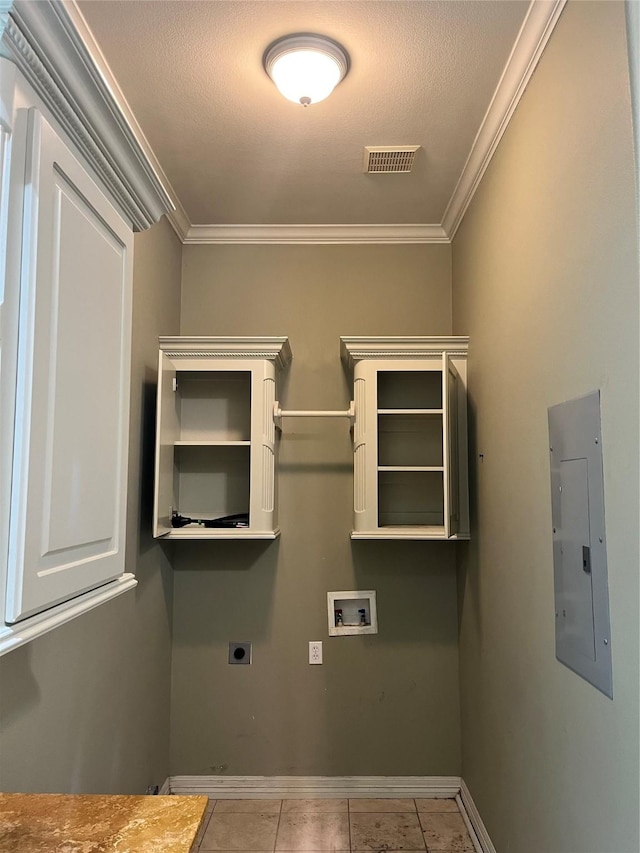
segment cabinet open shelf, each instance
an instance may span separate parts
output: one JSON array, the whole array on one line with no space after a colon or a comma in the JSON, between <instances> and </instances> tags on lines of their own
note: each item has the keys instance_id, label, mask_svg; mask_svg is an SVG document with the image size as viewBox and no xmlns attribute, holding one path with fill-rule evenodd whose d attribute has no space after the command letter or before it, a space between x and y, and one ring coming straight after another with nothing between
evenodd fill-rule
<instances>
[{"instance_id":1,"label":"cabinet open shelf","mask_svg":"<svg viewBox=\"0 0 640 853\"><path fill-rule=\"evenodd\" d=\"M176 379L175 402L179 420L179 442L211 442L216 441L227 443L235 441L251 441L251 372L246 370L206 370L177 370Z\"/></svg>"},{"instance_id":2,"label":"cabinet open shelf","mask_svg":"<svg viewBox=\"0 0 640 853\"><path fill-rule=\"evenodd\" d=\"M377 374L377 404L379 409L420 410L442 409L442 377L438 370L407 371L400 363L393 369L379 370Z\"/></svg>"},{"instance_id":3,"label":"cabinet open shelf","mask_svg":"<svg viewBox=\"0 0 640 853\"><path fill-rule=\"evenodd\" d=\"M438 467L443 465L442 413L399 414L393 414L379 411L377 423L378 451L378 466L391 467Z\"/></svg>"},{"instance_id":4,"label":"cabinet open shelf","mask_svg":"<svg viewBox=\"0 0 640 853\"><path fill-rule=\"evenodd\" d=\"M220 446L224 447L241 446L250 446L251 442L249 440L233 441L216 440L206 441L201 440L197 441L187 440L179 440L173 443L175 447L211 447Z\"/></svg>"},{"instance_id":5,"label":"cabinet open shelf","mask_svg":"<svg viewBox=\"0 0 640 853\"><path fill-rule=\"evenodd\" d=\"M211 446L177 445L174 461L174 481L175 511L185 517L213 519L241 513L250 513L250 455L248 446ZM207 532L212 528L204 528Z\"/></svg>"},{"instance_id":6,"label":"cabinet open shelf","mask_svg":"<svg viewBox=\"0 0 640 853\"><path fill-rule=\"evenodd\" d=\"M443 466L378 466L378 472L399 472L403 471L412 472L443 472L444 470Z\"/></svg>"},{"instance_id":7,"label":"cabinet open shelf","mask_svg":"<svg viewBox=\"0 0 640 853\"><path fill-rule=\"evenodd\" d=\"M435 415L443 413L443 409L439 408L412 409L402 408L395 409L387 408L379 408L377 411L378 415L405 415L410 416L423 415L427 415L431 414Z\"/></svg>"}]
</instances>

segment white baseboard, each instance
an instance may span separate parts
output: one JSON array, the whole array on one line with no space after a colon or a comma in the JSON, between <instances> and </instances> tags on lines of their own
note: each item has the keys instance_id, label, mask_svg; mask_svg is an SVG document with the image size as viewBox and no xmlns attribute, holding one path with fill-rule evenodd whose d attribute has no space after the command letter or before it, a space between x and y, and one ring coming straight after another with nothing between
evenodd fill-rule
<instances>
[{"instance_id":1,"label":"white baseboard","mask_svg":"<svg viewBox=\"0 0 640 853\"><path fill-rule=\"evenodd\" d=\"M186 795L191 794L205 795L213 799L324 798L438 798L455 799L470 832L476 853L497 853L493 845L468 788L464 781L458 776L406 777L366 776L340 777L295 776L291 777L235 776L185 776L169 776L162 786L160 794Z\"/></svg>"},{"instance_id":2,"label":"white baseboard","mask_svg":"<svg viewBox=\"0 0 640 853\"><path fill-rule=\"evenodd\" d=\"M215 799L256 798L361 798L365 797L386 798L404 797L435 798L455 798L460 790L460 777L454 776L417 777L385 777L381 776L361 777L272 777L250 776L172 776L168 779L171 794L204 794Z\"/></svg>"},{"instance_id":3,"label":"white baseboard","mask_svg":"<svg viewBox=\"0 0 640 853\"><path fill-rule=\"evenodd\" d=\"M171 788L171 784L170 777L167 777L162 785L159 790L158 795L169 795L172 793Z\"/></svg>"},{"instance_id":4,"label":"white baseboard","mask_svg":"<svg viewBox=\"0 0 640 853\"><path fill-rule=\"evenodd\" d=\"M496 853L496 850L491 840L468 788L464 780L461 780L461 787L459 797L463 817L466 815L478 841L480 853Z\"/></svg>"}]
</instances>

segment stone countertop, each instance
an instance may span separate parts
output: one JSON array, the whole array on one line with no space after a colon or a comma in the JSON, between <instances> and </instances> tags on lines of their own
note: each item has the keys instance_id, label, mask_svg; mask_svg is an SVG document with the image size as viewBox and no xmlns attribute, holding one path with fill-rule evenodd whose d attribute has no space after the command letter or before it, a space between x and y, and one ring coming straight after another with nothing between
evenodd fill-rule
<instances>
[{"instance_id":1,"label":"stone countertop","mask_svg":"<svg viewBox=\"0 0 640 853\"><path fill-rule=\"evenodd\" d=\"M163 796L12 794L0 793L0 853L189 853L206 809L208 799L204 796Z\"/></svg>"}]
</instances>

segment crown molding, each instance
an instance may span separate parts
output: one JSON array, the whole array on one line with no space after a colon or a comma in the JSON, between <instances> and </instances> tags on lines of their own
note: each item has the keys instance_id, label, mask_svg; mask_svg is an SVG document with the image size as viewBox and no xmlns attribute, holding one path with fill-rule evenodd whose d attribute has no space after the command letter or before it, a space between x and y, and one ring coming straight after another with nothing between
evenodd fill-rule
<instances>
[{"instance_id":1,"label":"crown molding","mask_svg":"<svg viewBox=\"0 0 640 853\"><path fill-rule=\"evenodd\" d=\"M640 5L634 0L626 0L625 4L629 67L634 139L635 139L636 183L636 201L640 214Z\"/></svg>"},{"instance_id":2,"label":"crown molding","mask_svg":"<svg viewBox=\"0 0 640 853\"><path fill-rule=\"evenodd\" d=\"M17 66L62 127L107 186L124 213L136 230L144 230L174 208L150 149L74 0L16 0L12 3L0 0L0 52Z\"/></svg>"},{"instance_id":3,"label":"crown molding","mask_svg":"<svg viewBox=\"0 0 640 853\"><path fill-rule=\"evenodd\" d=\"M13 0L0 0L0 53L14 61L110 189L136 230L144 230L166 213L179 239L186 244L272 244L276 245L405 244L451 243L457 230L534 71L567 0L533 0L444 215L442 224L324 225L192 225L135 118L74 0Z\"/></svg>"},{"instance_id":4,"label":"crown molding","mask_svg":"<svg viewBox=\"0 0 640 853\"><path fill-rule=\"evenodd\" d=\"M443 217L442 226L449 239L453 240L457 230L521 98L563 10L567 0L532 0L528 11L491 102L479 130L458 182Z\"/></svg>"},{"instance_id":5,"label":"crown molding","mask_svg":"<svg viewBox=\"0 0 640 853\"><path fill-rule=\"evenodd\" d=\"M167 217L177 236L183 244L187 241L188 234L192 226L184 208L177 197L172 190L172 198L174 205L174 210L168 213Z\"/></svg>"},{"instance_id":6,"label":"crown molding","mask_svg":"<svg viewBox=\"0 0 640 853\"><path fill-rule=\"evenodd\" d=\"M506 65L442 220L442 224L378 225L191 225L182 241L187 244L374 244L451 243L455 234L526 88L568 0L531 0L530 6Z\"/></svg>"},{"instance_id":7,"label":"crown molding","mask_svg":"<svg viewBox=\"0 0 640 853\"><path fill-rule=\"evenodd\" d=\"M404 244L448 243L449 239L440 225L417 224L401 225L324 225L191 225L183 243L190 244Z\"/></svg>"}]
</instances>

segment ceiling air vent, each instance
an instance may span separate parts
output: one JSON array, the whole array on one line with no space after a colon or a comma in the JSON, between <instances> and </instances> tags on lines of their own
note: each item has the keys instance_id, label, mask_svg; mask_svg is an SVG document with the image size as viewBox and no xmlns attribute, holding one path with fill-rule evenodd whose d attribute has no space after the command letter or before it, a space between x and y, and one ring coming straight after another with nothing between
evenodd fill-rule
<instances>
[{"instance_id":1,"label":"ceiling air vent","mask_svg":"<svg viewBox=\"0 0 640 853\"><path fill-rule=\"evenodd\" d=\"M416 153L420 146L398 146L394 147L384 146L366 146L364 150L364 172L371 174L406 173L411 171Z\"/></svg>"}]
</instances>

